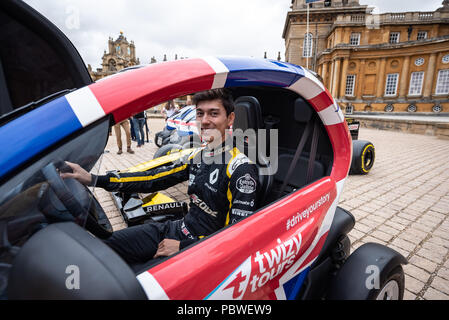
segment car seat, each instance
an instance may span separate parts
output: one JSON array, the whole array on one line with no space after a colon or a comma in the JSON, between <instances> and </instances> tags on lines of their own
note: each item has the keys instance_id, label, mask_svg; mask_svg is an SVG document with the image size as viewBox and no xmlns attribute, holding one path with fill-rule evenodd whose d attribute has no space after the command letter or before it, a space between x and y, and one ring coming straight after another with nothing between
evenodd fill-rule
<instances>
[{"instance_id":1,"label":"car seat","mask_svg":"<svg viewBox=\"0 0 449 320\"><path fill-rule=\"evenodd\" d=\"M278 169L274 176L274 180L273 195L277 198L281 197L307 184L307 174L309 161L309 157L304 155L304 153L300 156L291 174L288 178L287 174L291 164L294 159L294 154L295 150L290 150L294 153L283 153L278 156ZM307 123L320 120L314 119L314 112L310 106L301 98L295 99L293 116L296 123L303 127L303 134L304 134ZM324 165L319 161L315 159L313 163L313 174L310 182L318 179L324 176L326 170ZM288 182L284 190L281 191L280 188L286 178ZM306 144L306 151L308 144L310 147L311 134L310 134Z\"/></svg>"},{"instance_id":2,"label":"car seat","mask_svg":"<svg viewBox=\"0 0 449 320\"><path fill-rule=\"evenodd\" d=\"M235 119L233 127L233 130L240 129L244 131L248 129L254 129L257 135L257 130L264 128L260 103L254 96L241 96L235 100ZM246 144L244 152L247 155L252 153L248 151L252 148L256 148L256 153L257 157L256 164L259 170L259 185L260 187L258 195L258 208L265 204L265 200L270 192L273 184L273 174L265 174L269 172L270 164L269 160L262 154L258 152L257 145L258 143L256 134L256 141L250 141Z\"/></svg>"}]
</instances>

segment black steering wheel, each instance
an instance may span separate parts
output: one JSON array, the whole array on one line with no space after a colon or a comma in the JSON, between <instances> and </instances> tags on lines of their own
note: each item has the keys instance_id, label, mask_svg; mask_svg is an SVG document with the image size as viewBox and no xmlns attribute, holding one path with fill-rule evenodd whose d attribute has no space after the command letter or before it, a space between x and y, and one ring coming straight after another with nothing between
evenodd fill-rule
<instances>
[{"instance_id":1,"label":"black steering wheel","mask_svg":"<svg viewBox=\"0 0 449 320\"><path fill-rule=\"evenodd\" d=\"M75 179L62 179L60 175L60 171L71 170L63 161L56 163L50 163L41 170L51 189L59 200L75 219L75 222L82 226L86 221L85 228L99 238L108 238L112 233L112 227L106 214L103 209L89 189Z\"/></svg>"}]
</instances>

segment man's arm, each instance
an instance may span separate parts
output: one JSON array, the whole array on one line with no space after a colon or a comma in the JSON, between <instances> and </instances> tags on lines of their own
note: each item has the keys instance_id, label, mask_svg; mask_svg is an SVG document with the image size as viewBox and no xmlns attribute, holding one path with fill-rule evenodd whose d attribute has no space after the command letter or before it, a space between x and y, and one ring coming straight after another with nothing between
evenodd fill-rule
<instances>
[{"instance_id":1,"label":"man's arm","mask_svg":"<svg viewBox=\"0 0 449 320\"><path fill-rule=\"evenodd\" d=\"M234 223L252 214L256 209L258 197L257 196L260 186L259 186L257 165L250 163L242 163L232 174L230 180L228 191L228 197L231 196L230 210L229 210L226 221L226 225Z\"/></svg>"},{"instance_id":2,"label":"man's arm","mask_svg":"<svg viewBox=\"0 0 449 320\"><path fill-rule=\"evenodd\" d=\"M147 171L127 173L109 173L105 175L98 176L92 175L92 179L95 183L95 186L103 188L108 191L136 192L147 193L165 189L184 181L188 180L188 163L176 163L155 168Z\"/></svg>"},{"instance_id":3,"label":"man's arm","mask_svg":"<svg viewBox=\"0 0 449 320\"><path fill-rule=\"evenodd\" d=\"M94 185L103 188L108 191L136 192L147 193L156 191L168 188L180 182L188 180L188 174L189 166L188 161L177 161L171 164L159 167L147 171L128 173L109 173L106 175L97 176L89 173L77 164L66 162L71 168L73 172L60 173L62 178L74 178L86 185Z\"/></svg>"}]
</instances>

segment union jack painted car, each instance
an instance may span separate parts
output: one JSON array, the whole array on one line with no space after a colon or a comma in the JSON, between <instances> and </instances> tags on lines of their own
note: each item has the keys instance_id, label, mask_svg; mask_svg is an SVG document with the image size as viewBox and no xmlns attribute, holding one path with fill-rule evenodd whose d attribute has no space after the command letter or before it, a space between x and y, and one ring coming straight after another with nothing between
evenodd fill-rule
<instances>
[{"instance_id":1,"label":"union jack painted car","mask_svg":"<svg viewBox=\"0 0 449 320\"><path fill-rule=\"evenodd\" d=\"M395 251L380 244L366 243L350 254L349 232L355 224L354 216L337 206L351 165L352 147L348 126L338 105L323 85L306 68L279 61L241 57L205 57L158 63L119 74L93 84L83 75L84 83L69 92L63 91L19 107L10 101L12 110L3 114L0 121L0 237L0 298L8 299L401 299L404 291L404 276L401 265L407 263L406 259ZM178 97L209 89L225 87L231 90L236 100L236 128L259 130L277 130L279 136L276 157L268 162L258 161L258 167L267 169L261 177L263 203L255 209L254 214L203 239L172 256L140 265L128 265L100 239L111 231L104 211L95 198L92 190L71 179L62 180L58 173L67 169L63 161L75 162L92 172L97 172L107 139L110 126L151 107ZM74 48L57 29L25 4L14 1L5 1L0 4L1 14L19 29L36 30L48 33L39 41L71 52L71 63L82 75L84 66ZM264 140L259 145L274 144L266 134ZM33 28L33 23L40 24L41 29Z\"/></svg>"}]
</instances>

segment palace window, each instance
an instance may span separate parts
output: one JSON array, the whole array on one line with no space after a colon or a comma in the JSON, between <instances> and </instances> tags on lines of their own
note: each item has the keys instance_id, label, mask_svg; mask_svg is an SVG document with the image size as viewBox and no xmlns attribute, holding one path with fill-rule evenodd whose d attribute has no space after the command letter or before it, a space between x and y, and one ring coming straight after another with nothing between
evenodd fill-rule
<instances>
[{"instance_id":1,"label":"palace window","mask_svg":"<svg viewBox=\"0 0 449 320\"><path fill-rule=\"evenodd\" d=\"M390 44L394 44L399 43L400 37L400 32L392 32L390 33L389 42Z\"/></svg>"},{"instance_id":2,"label":"palace window","mask_svg":"<svg viewBox=\"0 0 449 320\"><path fill-rule=\"evenodd\" d=\"M425 59L421 57L422 58L417 58L415 61L415 65L417 66L421 66L425 63Z\"/></svg>"},{"instance_id":3,"label":"palace window","mask_svg":"<svg viewBox=\"0 0 449 320\"><path fill-rule=\"evenodd\" d=\"M397 93L397 89L399 74L397 73L393 74L388 74L387 77L385 91L385 96L395 96Z\"/></svg>"},{"instance_id":4,"label":"palace window","mask_svg":"<svg viewBox=\"0 0 449 320\"><path fill-rule=\"evenodd\" d=\"M346 86L345 95L348 96L354 96L355 78L357 77L354 75L347 75L346 82Z\"/></svg>"},{"instance_id":5,"label":"palace window","mask_svg":"<svg viewBox=\"0 0 449 320\"><path fill-rule=\"evenodd\" d=\"M424 72L413 72L411 75L409 91L409 95L421 95L423 82L424 78Z\"/></svg>"},{"instance_id":6,"label":"palace window","mask_svg":"<svg viewBox=\"0 0 449 320\"><path fill-rule=\"evenodd\" d=\"M313 39L312 33L307 33L309 34L305 34L303 46L303 57L312 57Z\"/></svg>"},{"instance_id":7,"label":"palace window","mask_svg":"<svg viewBox=\"0 0 449 320\"><path fill-rule=\"evenodd\" d=\"M417 40L423 40L427 39L427 31L419 31L417 35Z\"/></svg>"},{"instance_id":8,"label":"palace window","mask_svg":"<svg viewBox=\"0 0 449 320\"><path fill-rule=\"evenodd\" d=\"M351 33L350 38L350 43L348 44L353 45L360 45L360 40L361 34L359 33Z\"/></svg>"},{"instance_id":9,"label":"palace window","mask_svg":"<svg viewBox=\"0 0 449 320\"><path fill-rule=\"evenodd\" d=\"M438 76L436 88L436 94L449 94L449 69L444 69L446 70L441 70L438 72Z\"/></svg>"}]
</instances>

